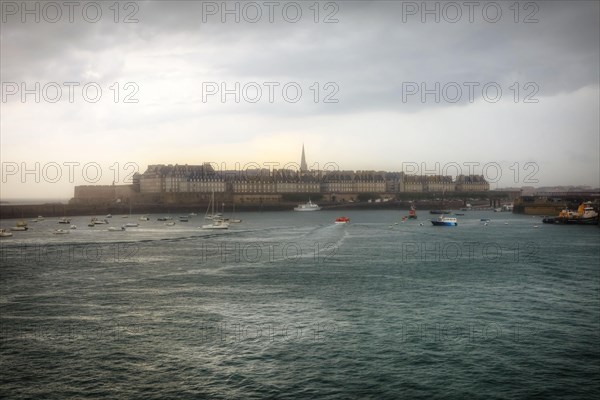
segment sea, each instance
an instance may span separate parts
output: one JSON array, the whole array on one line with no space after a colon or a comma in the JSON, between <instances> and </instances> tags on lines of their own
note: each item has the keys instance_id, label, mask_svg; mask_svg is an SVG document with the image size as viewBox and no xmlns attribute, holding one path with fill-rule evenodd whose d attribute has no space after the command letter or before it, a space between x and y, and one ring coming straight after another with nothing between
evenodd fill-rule
<instances>
[{"instance_id":1,"label":"sea","mask_svg":"<svg viewBox=\"0 0 600 400\"><path fill-rule=\"evenodd\" d=\"M541 217L486 211L465 211L455 227L434 227L429 220L437 216L420 209L416 220L401 220L407 211L321 211L313 212L249 212L235 214L243 221L227 230L204 230L204 215L195 215L169 226L151 214L148 221L139 221L139 215L111 217L106 225L87 226L91 217L71 217L75 230L53 218L28 222L29 230L0 240L0 397L15 399L214 399L453 399L591 399L600 396L600 229L596 226L566 226L541 224ZM107 231L129 222L140 223L123 231ZM349 216L349 224L334 224L335 217ZM15 225L17 220L1 220L2 229ZM52 234L58 228L68 229L69 234Z\"/></svg>"}]
</instances>

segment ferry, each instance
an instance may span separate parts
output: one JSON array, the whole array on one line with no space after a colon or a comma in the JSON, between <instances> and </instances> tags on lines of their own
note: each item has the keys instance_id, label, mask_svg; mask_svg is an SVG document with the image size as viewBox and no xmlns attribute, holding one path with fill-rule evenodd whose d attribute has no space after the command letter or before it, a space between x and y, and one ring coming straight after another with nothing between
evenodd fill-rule
<instances>
[{"instance_id":1,"label":"ferry","mask_svg":"<svg viewBox=\"0 0 600 400\"><path fill-rule=\"evenodd\" d=\"M435 226L456 226L458 225L457 218L447 217L443 215L442 215L436 219L430 221Z\"/></svg>"},{"instance_id":2,"label":"ferry","mask_svg":"<svg viewBox=\"0 0 600 400\"><path fill-rule=\"evenodd\" d=\"M541 221L544 223L559 224L586 225L599 225L599 214L592 206L591 201L586 203L581 203L576 212L568 209L565 209L560 212L558 217L553 217L545 218Z\"/></svg>"},{"instance_id":3,"label":"ferry","mask_svg":"<svg viewBox=\"0 0 600 400\"><path fill-rule=\"evenodd\" d=\"M309 199L309 201L307 203L298 205L298 206L294 208L294 211L314 211L321 210L321 207L314 203Z\"/></svg>"},{"instance_id":4,"label":"ferry","mask_svg":"<svg viewBox=\"0 0 600 400\"><path fill-rule=\"evenodd\" d=\"M345 224L350 222L350 219L347 217L343 216L335 219L334 223L337 224Z\"/></svg>"}]
</instances>

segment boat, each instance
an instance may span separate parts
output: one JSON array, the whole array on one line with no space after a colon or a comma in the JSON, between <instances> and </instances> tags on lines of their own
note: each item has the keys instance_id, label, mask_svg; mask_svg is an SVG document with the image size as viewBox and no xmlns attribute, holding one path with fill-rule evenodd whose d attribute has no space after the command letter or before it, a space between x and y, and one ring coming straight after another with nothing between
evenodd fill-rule
<instances>
[{"instance_id":1,"label":"boat","mask_svg":"<svg viewBox=\"0 0 600 400\"><path fill-rule=\"evenodd\" d=\"M442 193L441 201L440 205L440 209L432 210L430 210L430 214L439 214L443 215L447 214L451 214L451 211L446 209L444 209L444 203L445 189Z\"/></svg>"},{"instance_id":2,"label":"boat","mask_svg":"<svg viewBox=\"0 0 600 400\"><path fill-rule=\"evenodd\" d=\"M70 229L73 230L77 229L77 226L76 225L72 225L71 224Z\"/></svg>"},{"instance_id":3,"label":"boat","mask_svg":"<svg viewBox=\"0 0 600 400\"><path fill-rule=\"evenodd\" d=\"M126 227L138 227L139 225L140 224L133 222L129 222L131 223L127 223L123 226Z\"/></svg>"},{"instance_id":4,"label":"boat","mask_svg":"<svg viewBox=\"0 0 600 400\"><path fill-rule=\"evenodd\" d=\"M182 222L188 222L189 218L186 216L179 216L179 221Z\"/></svg>"},{"instance_id":5,"label":"boat","mask_svg":"<svg viewBox=\"0 0 600 400\"><path fill-rule=\"evenodd\" d=\"M417 219L416 210L414 206L415 205L411 205L411 207L409 211L408 219Z\"/></svg>"},{"instance_id":6,"label":"boat","mask_svg":"<svg viewBox=\"0 0 600 400\"><path fill-rule=\"evenodd\" d=\"M24 226L15 226L10 228L11 231L24 231L28 230L28 227Z\"/></svg>"},{"instance_id":7,"label":"boat","mask_svg":"<svg viewBox=\"0 0 600 400\"><path fill-rule=\"evenodd\" d=\"M108 221L106 219L102 220L100 220L95 217L94 216L91 220L91 223L95 225L102 224L108 224Z\"/></svg>"},{"instance_id":8,"label":"boat","mask_svg":"<svg viewBox=\"0 0 600 400\"><path fill-rule=\"evenodd\" d=\"M111 215L110 213L106 215L106 218L112 218L112 213Z\"/></svg>"},{"instance_id":9,"label":"boat","mask_svg":"<svg viewBox=\"0 0 600 400\"><path fill-rule=\"evenodd\" d=\"M487 223L491 222L491 219L489 218L481 218L480 221L483 222L489 222Z\"/></svg>"},{"instance_id":10,"label":"boat","mask_svg":"<svg viewBox=\"0 0 600 400\"><path fill-rule=\"evenodd\" d=\"M232 207L232 213L231 218L228 219L228 222L231 223L241 223L242 221L241 219L233 218L235 214L235 202L234 200Z\"/></svg>"},{"instance_id":11,"label":"boat","mask_svg":"<svg viewBox=\"0 0 600 400\"><path fill-rule=\"evenodd\" d=\"M192 212L187 215L190 217L196 216L198 215L194 212Z\"/></svg>"},{"instance_id":12,"label":"boat","mask_svg":"<svg viewBox=\"0 0 600 400\"><path fill-rule=\"evenodd\" d=\"M462 213L456 213L454 215L459 216L463 216L466 214Z\"/></svg>"},{"instance_id":13,"label":"boat","mask_svg":"<svg viewBox=\"0 0 600 400\"><path fill-rule=\"evenodd\" d=\"M66 218L67 217L62 217L64 218L59 219L58 223L61 224L69 224L70 226L70 219Z\"/></svg>"},{"instance_id":14,"label":"boat","mask_svg":"<svg viewBox=\"0 0 600 400\"><path fill-rule=\"evenodd\" d=\"M207 207L207 209L205 215L205 219L208 220L223 220L223 215L220 213L215 213L214 205L215 205L214 195L214 191L212 191L211 198Z\"/></svg>"},{"instance_id":15,"label":"boat","mask_svg":"<svg viewBox=\"0 0 600 400\"><path fill-rule=\"evenodd\" d=\"M543 223L558 224L581 225L599 225L599 214L593 207L591 202L587 202L585 203L581 203L576 211L572 211L567 208L562 210L557 217L549 217L542 220Z\"/></svg>"},{"instance_id":16,"label":"boat","mask_svg":"<svg viewBox=\"0 0 600 400\"><path fill-rule=\"evenodd\" d=\"M68 234L70 233L69 230L61 229L57 229L53 231L53 234Z\"/></svg>"},{"instance_id":17,"label":"boat","mask_svg":"<svg viewBox=\"0 0 600 400\"><path fill-rule=\"evenodd\" d=\"M294 208L294 211L316 211L321 210L321 207L314 203L313 204L309 197L309 199L308 203L302 204L301 204Z\"/></svg>"},{"instance_id":18,"label":"boat","mask_svg":"<svg viewBox=\"0 0 600 400\"><path fill-rule=\"evenodd\" d=\"M90 227L94 227L95 226L94 222L91 222L86 226Z\"/></svg>"},{"instance_id":19,"label":"boat","mask_svg":"<svg viewBox=\"0 0 600 400\"><path fill-rule=\"evenodd\" d=\"M156 219L158 220L156 221L168 221L173 219L170 217L160 217Z\"/></svg>"},{"instance_id":20,"label":"boat","mask_svg":"<svg viewBox=\"0 0 600 400\"><path fill-rule=\"evenodd\" d=\"M229 223L223 220L212 220L214 221L210 224L204 225L203 224L202 229L228 229L229 227Z\"/></svg>"},{"instance_id":21,"label":"boat","mask_svg":"<svg viewBox=\"0 0 600 400\"><path fill-rule=\"evenodd\" d=\"M174 226L176 223L172 221L170 222L165 222L164 225L169 226Z\"/></svg>"},{"instance_id":22,"label":"boat","mask_svg":"<svg viewBox=\"0 0 600 400\"><path fill-rule=\"evenodd\" d=\"M125 231L125 226L121 226L120 228L112 227L110 227L106 230L113 232L117 231L122 232L120 231Z\"/></svg>"},{"instance_id":23,"label":"boat","mask_svg":"<svg viewBox=\"0 0 600 400\"><path fill-rule=\"evenodd\" d=\"M335 219L334 223L337 224L345 224L350 222L350 219L347 217L343 216Z\"/></svg>"},{"instance_id":24,"label":"boat","mask_svg":"<svg viewBox=\"0 0 600 400\"><path fill-rule=\"evenodd\" d=\"M442 215L436 219L430 221L435 226L456 226L458 225L457 218L450 217L446 217Z\"/></svg>"},{"instance_id":25,"label":"boat","mask_svg":"<svg viewBox=\"0 0 600 400\"><path fill-rule=\"evenodd\" d=\"M13 235L13 234L5 229L0 229L0 237L12 237Z\"/></svg>"},{"instance_id":26,"label":"boat","mask_svg":"<svg viewBox=\"0 0 600 400\"><path fill-rule=\"evenodd\" d=\"M37 218L37 220L38 222L43 221L46 219L42 216L40 214Z\"/></svg>"},{"instance_id":27,"label":"boat","mask_svg":"<svg viewBox=\"0 0 600 400\"><path fill-rule=\"evenodd\" d=\"M149 220L148 216L144 215L145 216L142 216L138 219L141 221L149 221Z\"/></svg>"}]
</instances>

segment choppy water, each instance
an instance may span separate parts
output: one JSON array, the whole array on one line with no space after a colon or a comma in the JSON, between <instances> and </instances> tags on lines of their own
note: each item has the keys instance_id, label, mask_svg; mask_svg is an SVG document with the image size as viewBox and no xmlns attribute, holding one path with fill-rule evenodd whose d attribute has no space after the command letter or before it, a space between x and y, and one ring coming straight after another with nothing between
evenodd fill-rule
<instances>
[{"instance_id":1,"label":"choppy water","mask_svg":"<svg viewBox=\"0 0 600 400\"><path fill-rule=\"evenodd\" d=\"M87 228L88 217L72 219L79 228L66 235L52 235L57 219L29 224L32 229L1 240L0 298L0 395L9 398L340 398L591 398L600 393L600 231L599 227L542 225L539 218L502 213L467 212L457 227L432 227L423 211L418 220L401 223L399 211L367 211L345 212L352 220L348 225L332 225L337 213L323 211L312 213L277 212L240 214L244 222L220 233L197 229L204 222L200 216L170 227L153 219L125 232L108 232L105 225ZM111 221L114 226L129 221L116 216ZM485 216L493 219L487 227L479 221ZM4 221L3 228L15 221Z\"/></svg>"}]
</instances>

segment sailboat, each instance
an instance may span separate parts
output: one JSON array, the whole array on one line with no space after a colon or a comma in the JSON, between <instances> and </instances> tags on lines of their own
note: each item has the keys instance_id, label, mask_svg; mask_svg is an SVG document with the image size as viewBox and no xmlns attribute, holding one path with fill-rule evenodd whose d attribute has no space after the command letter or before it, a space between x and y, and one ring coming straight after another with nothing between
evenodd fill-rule
<instances>
[{"instance_id":1,"label":"sailboat","mask_svg":"<svg viewBox=\"0 0 600 400\"><path fill-rule=\"evenodd\" d=\"M138 223L134 222L130 222L123 225L126 227L138 227L139 225ZM129 203L129 217L131 217L132 207L131 200Z\"/></svg>"},{"instance_id":2,"label":"sailboat","mask_svg":"<svg viewBox=\"0 0 600 400\"><path fill-rule=\"evenodd\" d=\"M213 221L211 224L203 225L202 229L229 229L229 223L224 220L220 214L215 214L214 209L214 192L213 190L210 203L205 216L206 219L210 219ZM210 208L212 214L208 214Z\"/></svg>"},{"instance_id":3,"label":"sailboat","mask_svg":"<svg viewBox=\"0 0 600 400\"><path fill-rule=\"evenodd\" d=\"M222 221L223 217L221 213L215 213L214 208L214 191L212 191L211 199L207 208L207 210L205 214L205 219L210 220L220 219Z\"/></svg>"},{"instance_id":4,"label":"sailboat","mask_svg":"<svg viewBox=\"0 0 600 400\"><path fill-rule=\"evenodd\" d=\"M240 219L233 218L235 214L235 201L233 201L232 213L231 218L227 221L230 223L240 223L243 221Z\"/></svg>"}]
</instances>

